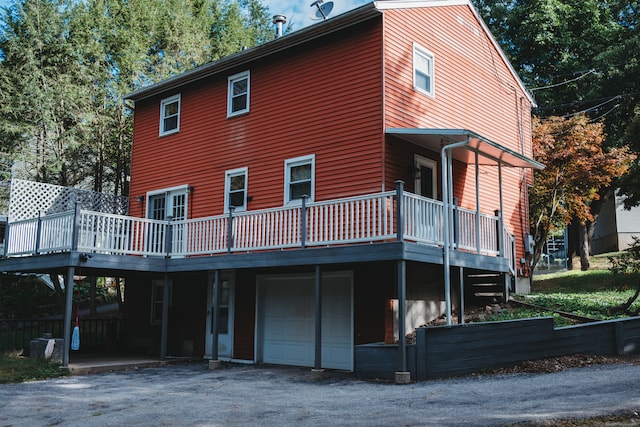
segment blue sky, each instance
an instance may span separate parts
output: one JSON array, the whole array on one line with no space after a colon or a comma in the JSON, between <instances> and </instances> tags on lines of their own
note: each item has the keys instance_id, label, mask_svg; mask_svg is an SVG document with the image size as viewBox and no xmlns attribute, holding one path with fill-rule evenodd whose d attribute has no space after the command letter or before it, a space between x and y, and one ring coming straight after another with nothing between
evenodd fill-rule
<instances>
[{"instance_id":1,"label":"blue sky","mask_svg":"<svg viewBox=\"0 0 640 427\"><path fill-rule=\"evenodd\" d=\"M269 7L271 15L281 14L286 16L289 23L293 23L293 31L298 30L316 22L311 18L317 10L315 6L311 7L313 0L262 0L262 4ZM333 8L330 17L340 14L369 2L370 0L325 0L325 4L331 1L333 1Z\"/></svg>"},{"instance_id":2,"label":"blue sky","mask_svg":"<svg viewBox=\"0 0 640 427\"><path fill-rule=\"evenodd\" d=\"M293 30L298 30L316 22L310 18L316 9L310 6L314 0L262 0L262 4L269 7L271 15L281 14L286 16L289 23L293 23ZM325 0L325 2L334 1L334 6L330 16L334 16L370 2L367 0ZM5 7L12 1L10 0L0 0L0 7Z\"/></svg>"}]
</instances>

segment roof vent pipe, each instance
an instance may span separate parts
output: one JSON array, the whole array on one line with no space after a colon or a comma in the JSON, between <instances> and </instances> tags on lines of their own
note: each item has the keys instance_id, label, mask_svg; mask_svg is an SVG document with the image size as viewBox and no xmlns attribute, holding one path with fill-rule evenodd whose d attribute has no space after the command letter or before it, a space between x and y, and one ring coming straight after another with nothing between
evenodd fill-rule
<instances>
[{"instance_id":1,"label":"roof vent pipe","mask_svg":"<svg viewBox=\"0 0 640 427\"><path fill-rule=\"evenodd\" d=\"M276 30L275 37L276 38L282 37L283 33L283 26L286 22L286 16L282 15L276 15L274 16L273 17L273 22L276 26Z\"/></svg>"}]
</instances>

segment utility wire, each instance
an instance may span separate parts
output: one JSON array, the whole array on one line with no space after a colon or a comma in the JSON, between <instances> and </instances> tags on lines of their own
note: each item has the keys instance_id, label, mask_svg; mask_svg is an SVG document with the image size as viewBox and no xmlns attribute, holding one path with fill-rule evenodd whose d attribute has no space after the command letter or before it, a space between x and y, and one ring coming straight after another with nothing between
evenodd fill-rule
<instances>
[{"instance_id":1,"label":"utility wire","mask_svg":"<svg viewBox=\"0 0 640 427\"><path fill-rule=\"evenodd\" d=\"M562 82L555 84L533 88L528 89L531 91L541 90L558 87L559 86L565 85L570 83L581 79L591 74L596 73L596 70L592 68L578 77Z\"/></svg>"}]
</instances>

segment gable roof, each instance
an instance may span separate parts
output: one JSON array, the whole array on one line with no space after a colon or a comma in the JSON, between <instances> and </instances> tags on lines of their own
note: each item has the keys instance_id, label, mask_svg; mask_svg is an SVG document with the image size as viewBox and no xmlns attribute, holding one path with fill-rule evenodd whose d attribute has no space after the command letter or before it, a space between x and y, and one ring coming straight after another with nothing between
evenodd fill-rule
<instances>
[{"instance_id":1,"label":"gable roof","mask_svg":"<svg viewBox=\"0 0 640 427\"><path fill-rule=\"evenodd\" d=\"M202 65L191 70L133 92L125 96L125 100L139 101L160 94L249 62L254 61L321 37L371 19L382 16L384 10L456 6L465 6L469 7L486 34L488 36L504 62L508 67L514 79L534 106L534 101L502 50L475 8L469 0L384 0L369 3L334 17L309 26L249 49L230 55L219 60Z\"/></svg>"}]
</instances>

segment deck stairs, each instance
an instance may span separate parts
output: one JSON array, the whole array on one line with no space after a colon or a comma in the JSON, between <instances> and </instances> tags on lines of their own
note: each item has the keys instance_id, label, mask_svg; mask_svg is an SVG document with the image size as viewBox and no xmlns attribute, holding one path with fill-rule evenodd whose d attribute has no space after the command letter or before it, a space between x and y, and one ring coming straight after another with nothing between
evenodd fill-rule
<instances>
[{"instance_id":1,"label":"deck stairs","mask_svg":"<svg viewBox=\"0 0 640 427\"><path fill-rule=\"evenodd\" d=\"M508 297L509 290L505 287L505 273L500 273L477 270L466 270L464 279L465 299L465 305L470 306L480 306L490 304L505 302Z\"/></svg>"}]
</instances>

